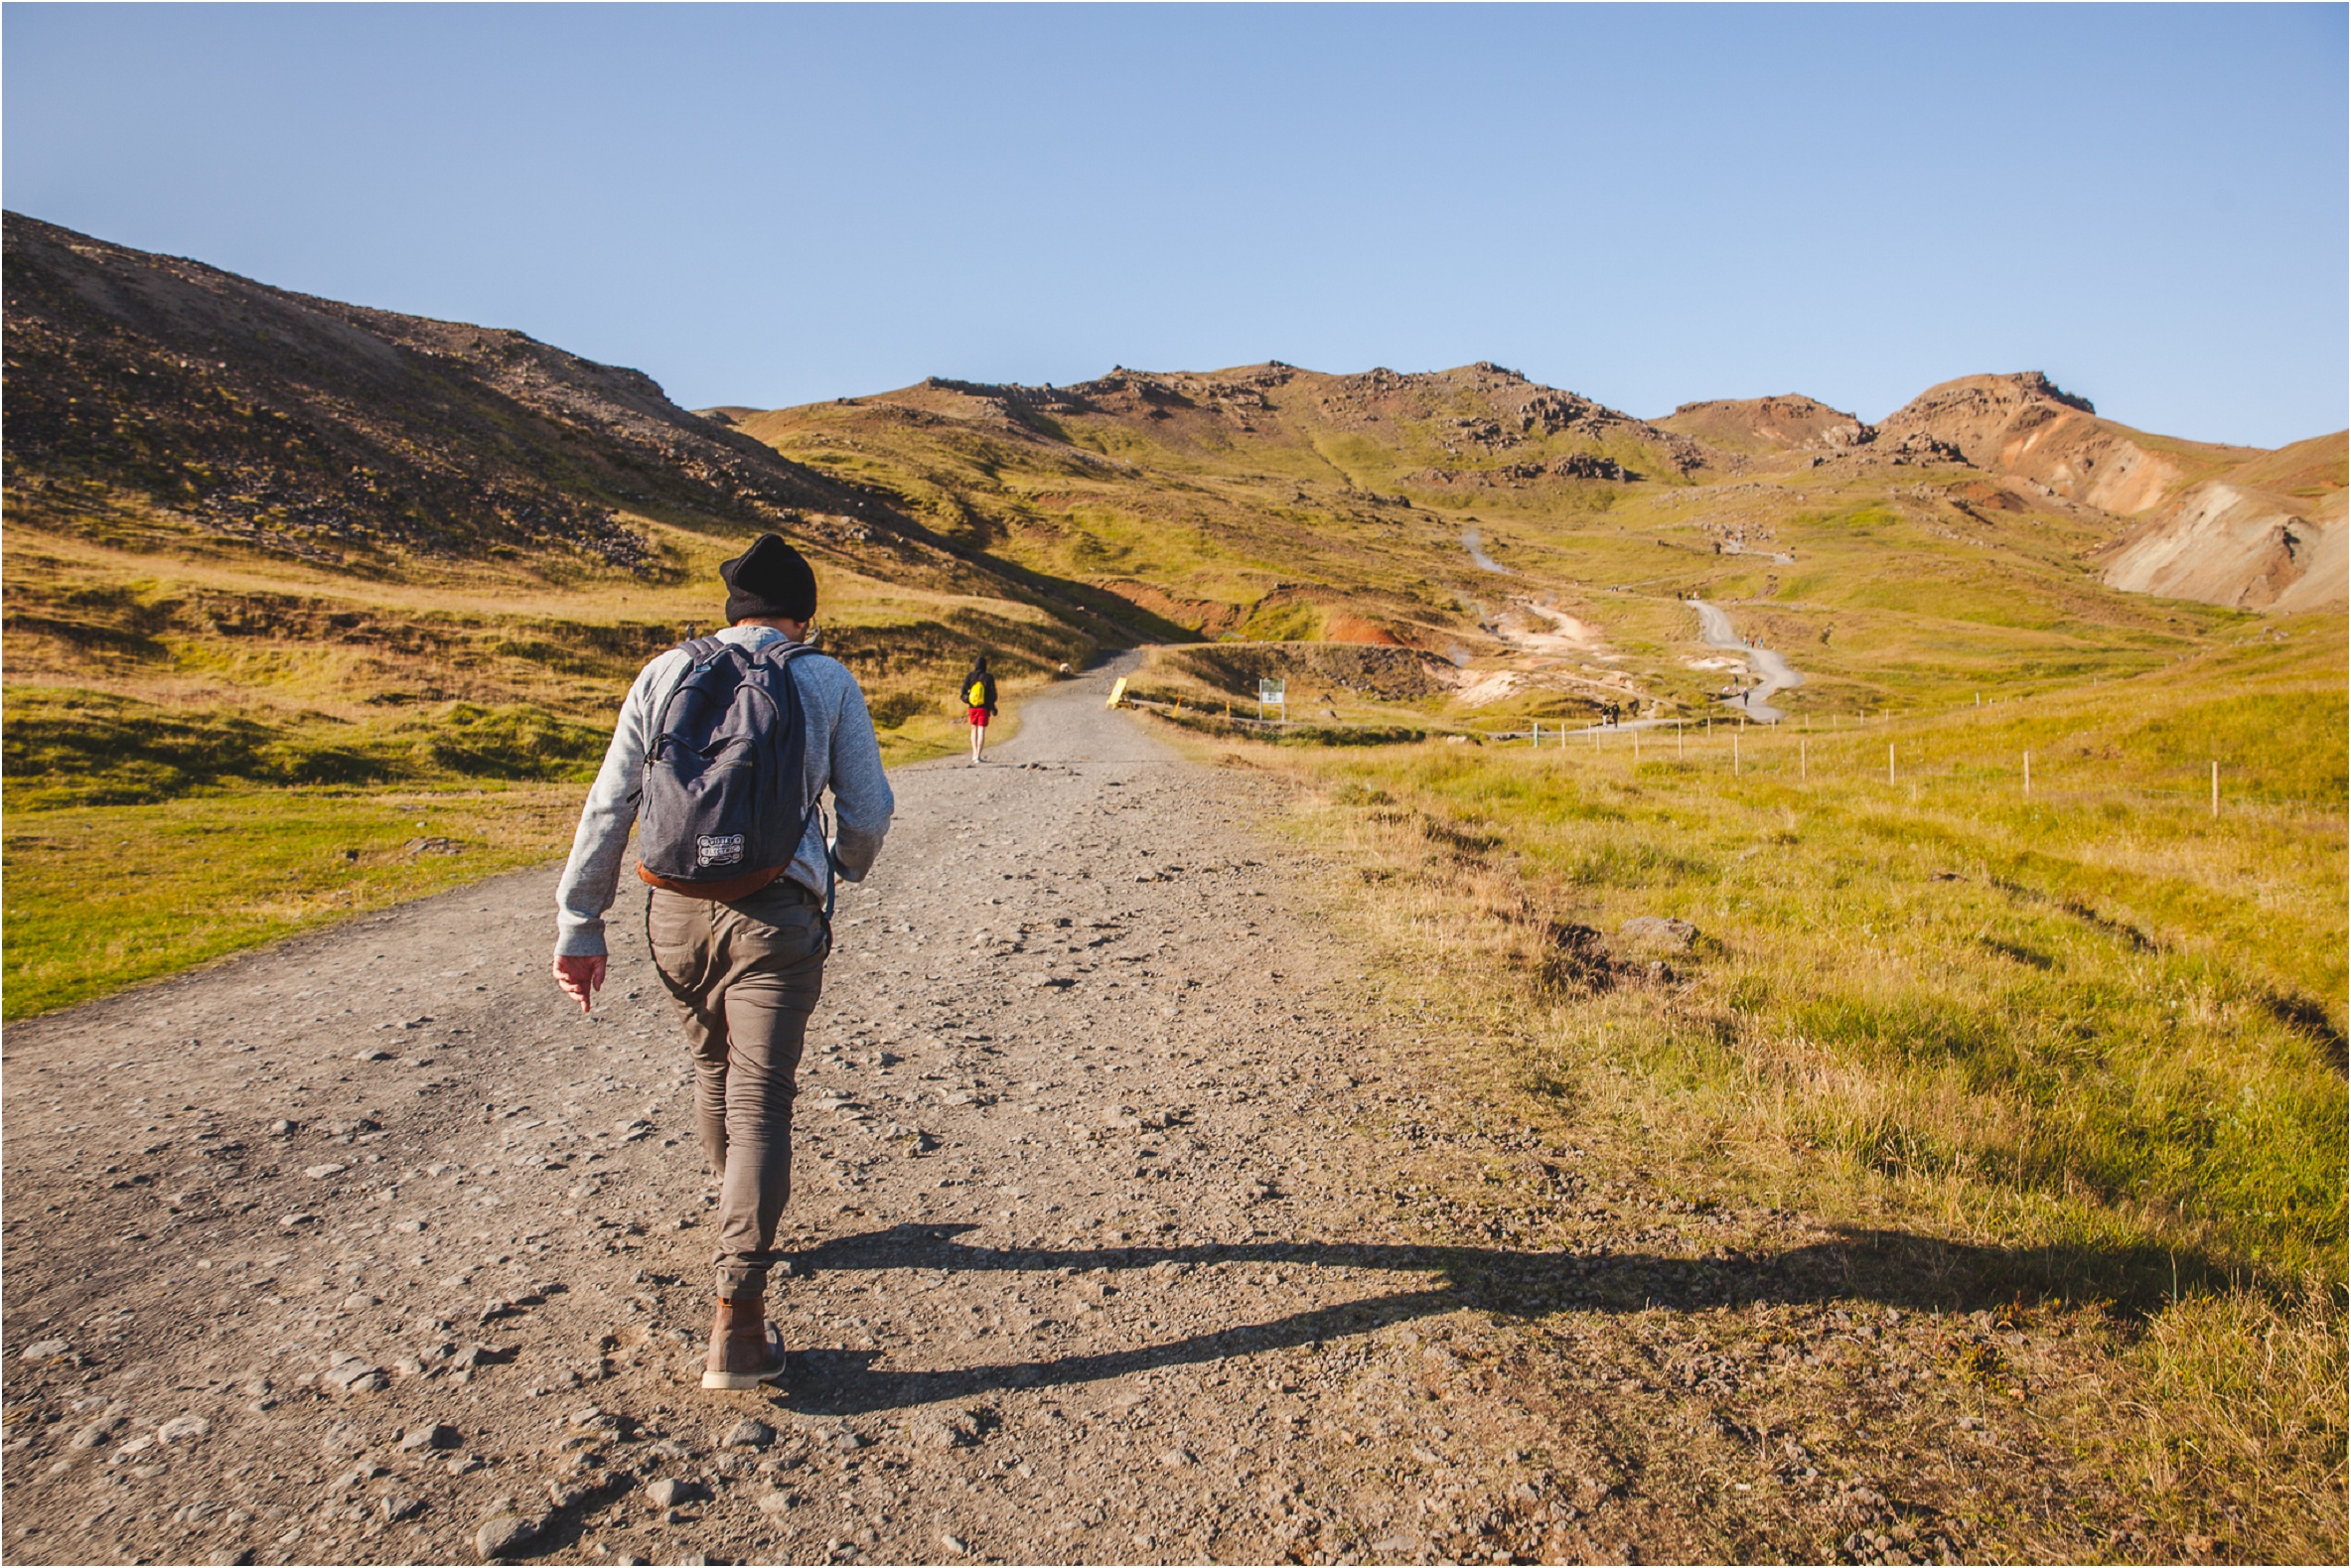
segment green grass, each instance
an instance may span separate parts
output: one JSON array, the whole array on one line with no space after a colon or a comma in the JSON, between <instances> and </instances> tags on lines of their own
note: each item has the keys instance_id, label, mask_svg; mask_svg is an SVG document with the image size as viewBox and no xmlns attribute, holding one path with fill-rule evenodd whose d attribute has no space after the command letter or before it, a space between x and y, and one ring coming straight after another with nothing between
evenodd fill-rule
<instances>
[{"instance_id":1,"label":"green grass","mask_svg":"<svg viewBox=\"0 0 2351 1568\"><path fill-rule=\"evenodd\" d=\"M629 683L647 658L717 618L715 561L740 547L743 530L653 524L667 564L644 579L579 573L561 563L423 562L366 579L261 556L158 522L121 536L26 517L12 495L6 549L6 901L5 1017L23 1018L342 917L560 854ZM1030 605L913 581L886 584L825 561L826 644L861 678L889 764L949 754L966 744L953 685L974 651L990 652L1009 696L1093 648L1084 632ZM440 835L465 841L460 854L407 857L385 840ZM400 829L413 800L432 800L456 825Z\"/></svg>"},{"instance_id":2,"label":"green grass","mask_svg":"<svg viewBox=\"0 0 2351 1568\"><path fill-rule=\"evenodd\" d=\"M2089 1243L2122 1237L2190 1251L2213 1267L2299 1276L2343 1261L2344 741L2339 699L2328 686L2203 698L2183 675L1957 715L1821 734L1717 731L1683 748L1653 732L1636 769L1628 735L1559 750L1436 745L1313 757L1304 764L1345 800L1326 825L1428 907L1499 913L1482 937L1523 976L1542 978L1545 933L1562 922L1610 929L1637 913L1689 918L1709 935L1686 997L1635 988L1558 1005L1533 1059L1577 1103L1627 1066L1660 1097L1635 1119L1680 1127L1693 1147L1747 1146L1762 1172L1805 1168L2033 1214L2045 1240ZM2213 757L2224 761L2224 809L2211 816L2206 788ZM2255 656L2197 673L2258 682ZM2042 755L2034 797L2022 795L2022 753Z\"/></svg>"},{"instance_id":3,"label":"green grass","mask_svg":"<svg viewBox=\"0 0 2351 1568\"><path fill-rule=\"evenodd\" d=\"M226 791L148 805L96 805L6 814L5 1016L12 1020L79 1002L309 927L437 893L487 876L543 862L567 847L581 800L580 787L540 785L434 791L290 788ZM412 843L447 840L413 851Z\"/></svg>"},{"instance_id":4,"label":"green grass","mask_svg":"<svg viewBox=\"0 0 2351 1568\"><path fill-rule=\"evenodd\" d=\"M428 713L355 724L316 713L287 714L271 708L168 707L110 693L31 687L11 694L4 745L10 807L15 811L156 802L225 785L421 784L448 781L585 781L591 779L611 734L608 729L564 719L524 703L486 708L466 703L447 703Z\"/></svg>"},{"instance_id":5,"label":"green grass","mask_svg":"<svg viewBox=\"0 0 2351 1568\"><path fill-rule=\"evenodd\" d=\"M2116 1382L2074 1416L2081 1451L2120 1453L2152 1511L2185 1520L2227 1513L2238 1549L2278 1560L2318 1560L2340 1547L2346 1256L2346 754L2339 641L2255 642L2128 681L1834 733L1716 729L1710 741L1647 736L1638 767L1627 736L1557 750L1434 743L1370 750L1223 745L1303 784L1298 832L1357 873L1337 919L1385 947L1381 1007L1461 1042L1438 1062L1517 1113L1686 1192L1798 1208L1815 1218L1987 1248L2018 1298L2112 1307ZM1616 933L1635 915L1687 919L1701 932L1691 952L1642 952ZM2210 812L2209 766L2223 766L2223 809ZM2024 750L2036 755L2034 795L2022 791ZM1593 963L1584 930L1611 951Z\"/></svg>"}]
</instances>

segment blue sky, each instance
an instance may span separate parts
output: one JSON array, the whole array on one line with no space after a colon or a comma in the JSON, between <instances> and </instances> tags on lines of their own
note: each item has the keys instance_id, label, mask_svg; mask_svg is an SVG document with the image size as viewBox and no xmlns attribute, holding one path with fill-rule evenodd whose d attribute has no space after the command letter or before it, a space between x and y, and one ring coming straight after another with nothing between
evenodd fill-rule
<instances>
[{"instance_id":1,"label":"blue sky","mask_svg":"<svg viewBox=\"0 0 2351 1568\"><path fill-rule=\"evenodd\" d=\"M1321 369L1433 368L1486 357L1644 415L1695 398L1802 390L1875 419L1934 381L1979 370L2041 368L2125 422L2179 435L2273 445L2346 424L2346 10L2343 6L1660 7L77 6L16 3L5 7L0 197L11 210L323 296L505 327L654 374L680 403L785 404L946 376L1068 383L1123 364L1200 369L1274 357Z\"/></svg>"}]
</instances>

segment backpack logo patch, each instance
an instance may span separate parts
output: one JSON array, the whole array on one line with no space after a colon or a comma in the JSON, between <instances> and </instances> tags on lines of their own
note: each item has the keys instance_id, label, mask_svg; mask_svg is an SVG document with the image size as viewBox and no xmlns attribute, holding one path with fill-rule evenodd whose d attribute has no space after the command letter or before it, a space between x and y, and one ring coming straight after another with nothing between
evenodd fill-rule
<instances>
[{"instance_id":1,"label":"backpack logo patch","mask_svg":"<svg viewBox=\"0 0 2351 1568\"><path fill-rule=\"evenodd\" d=\"M740 863L744 856L745 834L729 834L725 835L698 835L696 841L696 864L700 867L724 866Z\"/></svg>"}]
</instances>

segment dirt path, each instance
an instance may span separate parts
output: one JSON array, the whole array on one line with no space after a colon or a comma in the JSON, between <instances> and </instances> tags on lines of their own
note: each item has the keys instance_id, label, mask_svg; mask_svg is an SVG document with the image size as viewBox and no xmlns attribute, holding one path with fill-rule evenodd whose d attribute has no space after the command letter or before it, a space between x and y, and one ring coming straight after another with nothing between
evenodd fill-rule
<instances>
[{"instance_id":1,"label":"dirt path","mask_svg":"<svg viewBox=\"0 0 2351 1568\"><path fill-rule=\"evenodd\" d=\"M5 1554L10 1561L451 1561L495 1553L592 1561L1001 1561L1629 1558L1713 1553L1949 1557L1962 1522L1887 1494L1891 1452L1974 1442L1948 1408L1895 1419L1880 1394L1927 1374L1941 1332L1879 1307L1835 1238L1776 1212L1700 1212L1424 1083L1425 1024L1360 1031L1360 962L1314 920L1252 820L1277 806L1242 774L1179 763L1102 700L1100 677L1035 700L1000 762L903 770L901 819L873 880L847 897L801 1099L800 1183L786 1226L800 1257L777 1314L804 1354L780 1393L705 1395L693 1382L708 1313L707 1187L690 1139L684 1050L644 952L640 902L623 900L609 999L590 1020L567 1014L546 978L553 870L491 882L9 1032L6 1076ZM1804 1425L1854 1418L1847 1454ZM1538 1221L1456 1197L1503 1193Z\"/></svg>"},{"instance_id":2,"label":"dirt path","mask_svg":"<svg viewBox=\"0 0 2351 1568\"><path fill-rule=\"evenodd\" d=\"M1288 1522L1322 1478L1304 1442L1349 1356L1310 1354L1389 1318L1440 1312L1429 1267L1333 1244L1330 1114L1373 1081L1361 1050L1315 1007L1333 955L1294 916L1241 791L1176 762L1087 682L1027 708L1023 734L983 768L942 763L901 773L901 818L874 880L847 896L801 1105L800 1184L787 1226L805 1258L779 1314L806 1356L782 1398L705 1395L688 1380L708 1315L704 1179L691 1146L682 1048L643 949L642 905L624 897L609 1001L589 1020L566 1016L543 976L553 874L515 875L9 1033L6 1082L9 1429L5 1495L11 1559L474 1557L479 1523L510 1512L538 1523L540 1553L825 1559L1267 1556L1326 1527ZM765 1444L714 1445L742 1417L776 1430ZM1392 1346L1401 1401L1419 1360ZM664 1507L658 1481L691 1483Z\"/></svg>"},{"instance_id":3,"label":"dirt path","mask_svg":"<svg viewBox=\"0 0 2351 1568\"><path fill-rule=\"evenodd\" d=\"M1804 685L1804 678L1776 651L1751 645L1737 636L1728 616L1714 604L1692 599L1689 602L1699 618L1702 638L1709 646L1742 652L1758 677L1758 683L1736 698L1726 700L1760 723L1776 723L1786 717L1785 711L1769 705L1768 699L1780 691Z\"/></svg>"}]
</instances>

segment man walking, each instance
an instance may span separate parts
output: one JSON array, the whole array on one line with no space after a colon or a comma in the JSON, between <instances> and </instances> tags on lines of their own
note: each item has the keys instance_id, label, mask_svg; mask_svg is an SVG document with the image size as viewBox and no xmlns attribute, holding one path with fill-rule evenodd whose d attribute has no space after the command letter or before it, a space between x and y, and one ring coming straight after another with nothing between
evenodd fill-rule
<instances>
[{"instance_id":1,"label":"man walking","mask_svg":"<svg viewBox=\"0 0 2351 1568\"><path fill-rule=\"evenodd\" d=\"M655 965L680 1008L694 1062L696 1131L718 1184L715 1316L702 1386L750 1389L783 1371L782 1343L767 1322L765 1296L776 1231L790 1192L791 1124L798 1067L831 943L829 915L834 876L861 881L880 848L895 806L861 689L845 667L804 645L817 603L812 569L783 538L770 532L719 570L727 592L725 630L655 657L634 682L581 817L559 891L554 979L586 1012L607 974L604 915L613 901L632 826L640 822L638 876L650 885L647 925ZM837 828L828 844L819 801L830 788Z\"/></svg>"},{"instance_id":2,"label":"man walking","mask_svg":"<svg viewBox=\"0 0 2351 1568\"><path fill-rule=\"evenodd\" d=\"M996 710L997 692L985 653L975 654L974 665L962 680L961 695L966 705L971 743L970 761L975 765L983 761L986 729Z\"/></svg>"}]
</instances>

